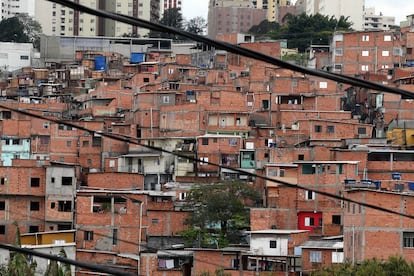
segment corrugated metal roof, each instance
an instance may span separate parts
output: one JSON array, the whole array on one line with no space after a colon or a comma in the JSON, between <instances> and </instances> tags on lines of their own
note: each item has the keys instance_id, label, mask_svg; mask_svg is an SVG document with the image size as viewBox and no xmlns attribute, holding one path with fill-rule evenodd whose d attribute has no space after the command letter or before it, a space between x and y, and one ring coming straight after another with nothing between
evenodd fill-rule
<instances>
[{"instance_id":1,"label":"corrugated metal roof","mask_svg":"<svg viewBox=\"0 0 414 276\"><path fill-rule=\"evenodd\" d=\"M303 243L300 247L305 248L325 249L333 249L331 250L343 249L344 245L345 244L341 241L327 240L316 240L314 241L307 241Z\"/></svg>"}]
</instances>

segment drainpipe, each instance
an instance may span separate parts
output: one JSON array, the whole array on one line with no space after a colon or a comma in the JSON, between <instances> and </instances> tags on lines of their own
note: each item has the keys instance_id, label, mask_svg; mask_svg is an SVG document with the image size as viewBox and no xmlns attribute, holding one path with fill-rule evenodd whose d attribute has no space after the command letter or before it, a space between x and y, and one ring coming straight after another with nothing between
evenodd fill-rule
<instances>
[{"instance_id":1,"label":"drainpipe","mask_svg":"<svg viewBox=\"0 0 414 276\"><path fill-rule=\"evenodd\" d=\"M141 201L140 203L139 216L139 225L138 242L138 254L139 258L138 269L138 275L141 275L141 268L140 270L141 262L141 248L142 230L142 215L143 203L145 203Z\"/></svg>"}]
</instances>

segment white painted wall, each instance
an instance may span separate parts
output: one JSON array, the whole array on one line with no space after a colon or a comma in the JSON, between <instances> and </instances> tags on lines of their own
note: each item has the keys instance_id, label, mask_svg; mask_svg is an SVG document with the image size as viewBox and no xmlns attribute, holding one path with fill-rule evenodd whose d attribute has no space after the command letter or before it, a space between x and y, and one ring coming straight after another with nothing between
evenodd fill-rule
<instances>
[{"instance_id":1,"label":"white painted wall","mask_svg":"<svg viewBox=\"0 0 414 276\"><path fill-rule=\"evenodd\" d=\"M258 255L277 256L286 256L288 253L288 236L265 235L255 234L251 236L250 247L251 251ZM270 248L270 241L276 240L276 248Z\"/></svg>"},{"instance_id":2,"label":"white painted wall","mask_svg":"<svg viewBox=\"0 0 414 276\"><path fill-rule=\"evenodd\" d=\"M0 42L0 71L14 71L26 67L31 66L31 62L33 57L33 45L30 43L24 43L4 42Z\"/></svg>"}]
</instances>

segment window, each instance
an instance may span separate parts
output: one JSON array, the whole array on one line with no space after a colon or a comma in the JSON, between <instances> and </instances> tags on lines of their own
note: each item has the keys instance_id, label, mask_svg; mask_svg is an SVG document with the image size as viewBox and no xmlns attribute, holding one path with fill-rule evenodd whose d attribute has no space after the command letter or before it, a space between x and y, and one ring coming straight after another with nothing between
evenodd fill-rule
<instances>
[{"instance_id":1,"label":"window","mask_svg":"<svg viewBox=\"0 0 414 276\"><path fill-rule=\"evenodd\" d=\"M320 133L322 132L322 126L320 125L315 125L315 132Z\"/></svg>"},{"instance_id":2,"label":"window","mask_svg":"<svg viewBox=\"0 0 414 276\"><path fill-rule=\"evenodd\" d=\"M332 224L339 225L341 224L341 216L339 215L332 215Z\"/></svg>"},{"instance_id":3,"label":"window","mask_svg":"<svg viewBox=\"0 0 414 276\"><path fill-rule=\"evenodd\" d=\"M303 154L299 154L298 156L298 160L304 160L304 155Z\"/></svg>"},{"instance_id":4,"label":"window","mask_svg":"<svg viewBox=\"0 0 414 276\"><path fill-rule=\"evenodd\" d=\"M344 261L344 252L332 252L332 263L343 263Z\"/></svg>"},{"instance_id":5,"label":"window","mask_svg":"<svg viewBox=\"0 0 414 276\"><path fill-rule=\"evenodd\" d=\"M367 56L365 57L369 56L369 51L365 51L367 50L363 51L362 52L362 56Z\"/></svg>"},{"instance_id":6,"label":"window","mask_svg":"<svg viewBox=\"0 0 414 276\"><path fill-rule=\"evenodd\" d=\"M83 147L89 147L89 141L83 141L82 144Z\"/></svg>"},{"instance_id":7,"label":"window","mask_svg":"<svg viewBox=\"0 0 414 276\"><path fill-rule=\"evenodd\" d=\"M3 235L6 233L5 229L6 229L5 225L0 225L0 234Z\"/></svg>"},{"instance_id":8,"label":"window","mask_svg":"<svg viewBox=\"0 0 414 276\"><path fill-rule=\"evenodd\" d=\"M321 263L322 261L322 252L320 251L310 251L309 254L309 261L312 263Z\"/></svg>"},{"instance_id":9,"label":"window","mask_svg":"<svg viewBox=\"0 0 414 276\"><path fill-rule=\"evenodd\" d=\"M209 164L204 162L208 162L208 157L201 157L200 160L201 161L200 164L201 165L203 166L204 164L204 166Z\"/></svg>"},{"instance_id":10,"label":"window","mask_svg":"<svg viewBox=\"0 0 414 276\"><path fill-rule=\"evenodd\" d=\"M364 128L360 127L359 129L358 127L358 134L366 134L366 128Z\"/></svg>"},{"instance_id":11,"label":"window","mask_svg":"<svg viewBox=\"0 0 414 276\"><path fill-rule=\"evenodd\" d=\"M0 184L3 185L5 184L5 178L3 177L1 178L0 179Z\"/></svg>"},{"instance_id":12,"label":"window","mask_svg":"<svg viewBox=\"0 0 414 276\"><path fill-rule=\"evenodd\" d=\"M72 177L62 177L62 185L64 185L71 186L72 184Z\"/></svg>"},{"instance_id":13,"label":"window","mask_svg":"<svg viewBox=\"0 0 414 276\"><path fill-rule=\"evenodd\" d=\"M384 41L391 41L391 35L384 35Z\"/></svg>"},{"instance_id":14,"label":"window","mask_svg":"<svg viewBox=\"0 0 414 276\"><path fill-rule=\"evenodd\" d=\"M311 191L305 191L305 199L308 200L315 200L315 192Z\"/></svg>"},{"instance_id":15,"label":"window","mask_svg":"<svg viewBox=\"0 0 414 276\"><path fill-rule=\"evenodd\" d=\"M143 82L146 83L150 82L150 79L146 77L147 78L143 78Z\"/></svg>"},{"instance_id":16,"label":"window","mask_svg":"<svg viewBox=\"0 0 414 276\"><path fill-rule=\"evenodd\" d=\"M160 221L156 218L155 218L153 219L152 220L152 224L158 224L159 222Z\"/></svg>"},{"instance_id":17,"label":"window","mask_svg":"<svg viewBox=\"0 0 414 276\"><path fill-rule=\"evenodd\" d=\"M112 243L113 245L117 245L118 243L118 229L113 229L112 232Z\"/></svg>"},{"instance_id":18,"label":"window","mask_svg":"<svg viewBox=\"0 0 414 276\"><path fill-rule=\"evenodd\" d=\"M403 247L408 248L414 248L414 232L404 232L403 235Z\"/></svg>"},{"instance_id":19,"label":"window","mask_svg":"<svg viewBox=\"0 0 414 276\"><path fill-rule=\"evenodd\" d=\"M31 201L30 204L30 210L33 211L39 211L40 209L40 202L36 201Z\"/></svg>"},{"instance_id":20,"label":"window","mask_svg":"<svg viewBox=\"0 0 414 276\"><path fill-rule=\"evenodd\" d=\"M102 137L93 137L92 146L101 146L102 142Z\"/></svg>"},{"instance_id":21,"label":"window","mask_svg":"<svg viewBox=\"0 0 414 276\"><path fill-rule=\"evenodd\" d=\"M393 47L393 55L396 56L402 56L402 48L397 47Z\"/></svg>"},{"instance_id":22,"label":"window","mask_svg":"<svg viewBox=\"0 0 414 276\"><path fill-rule=\"evenodd\" d=\"M277 176L277 170L275 169L268 169L268 176Z\"/></svg>"},{"instance_id":23,"label":"window","mask_svg":"<svg viewBox=\"0 0 414 276\"><path fill-rule=\"evenodd\" d=\"M266 110L269 109L269 100L262 100L262 109Z\"/></svg>"},{"instance_id":24,"label":"window","mask_svg":"<svg viewBox=\"0 0 414 276\"><path fill-rule=\"evenodd\" d=\"M168 96L163 96L163 103L165 104L170 103L170 97Z\"/></svg>"},{"instance_id":25,"label":"window","mask_svg":"<svg viewBox=\"0 0 414 276\"><path fill-rule=\"evenodd\" d=\"M382 51L382 56L384 57L388 57L390 55L389 51Z\"/></svg>"},{"instance_id":26,"label":"window","mask_svg":"<svg viewBox=\"0 0 414 276\"><path fill-rule=\"evenodd\" d=\"M279 172L279 176L281 177L285 177L285 169L280 169Z\"/></svg>"},{"instance_id":27,"label":"window","mask_svg":"<svg viewBox=\"0 0 414 276\"><path fill-rule=\"evenodd\" d=\"M39 232L39 226L35 225L31 225L30 227L29 225L29 233L35 233Z\"/></svg>"},{"instance_id":28,"label":"window","mask_svg":"<svg viewBox=\"0 0 414 276\"><path fill-rule=\"evenodd\" d=\"M231 262L231 268L235 269L239 269L239 259L232 259Z\"/></svg>"},{"instance_id":29,"label":"window","mask_svg":"<svg viewBox=\"0 0 414 276\"><path fill-rule=\"evenodd\" d=\"M342 56L343 54L343 49L342 48L339 48L335 49L335 55L338 56Z\"/></svg>"},{"instance_id":30,"label":"window","mask_svg":"<svg viewBox=\"0 0 414 276\"><path fill-rule=\"evenodd\" d=\"M29 56L27 55L21 55L20 58L20 60L29 60Z\"/></svg>"},{"instance_id":31,"label":"window","mask_svg":"<svg viewBox=\"0 0 414 276\"><path fill-rule=\"evenodd\" d=\"M335 131L335 126L329 125L328 124L326 131L328 133L334 133Z\"/></svg>"},{"instance_id":32,"label":"window","mask_svg":"<svg viewBox=\"0 0 414 276\"><path fill-rule=\"evenodd\" d=\"M0 210L5 210L5 201L0 201Z\"/></svg>"},{"instance_id":33,"label":"window","mask_svg":"<svg viewBox=\"0 0 414 276\"><path fill-rule=\"evenodd\" d=\"M71 224L69 223L67 224L58 224L57 227L58 225L57 229L58 231L71 230L73 229Z\"/></svg>"},{"instance_id":34,"label":"window","mask_svg":"<svg viewBox=\"0 0 414 276\"><path fill-rule=\"evenodd\" d=\"M93 240L93 231L84 231L84 240L91 241Z\"/></svg>"},{"instance_id":35,"label":"window","mask_svg":"<svg viewBox=\"0 0 414 276\"><path fill-rule=\"evenodd\" d=\"M361 71L369 71L369 66L367 65L361 65Z\"/></svg>"},{"instance_id":36,"label":"window","mask_svg":"<svg viewBox=\"0 0 414 276\"><path fill-rule=\"evenodd\" d=\"M11 111L2 111L2 119L11 119Z\"/></svg>"},{"instance_id":37,"label":"window","mask_svg":"<svg viewBox=\"0 0 414 276\"><path fill-rule=\"evenodd\" d=\"M362 41L367 42L369 41L369 35L363 35L362 37Z\"/></svg>"},{"instance_id":38,"label":"window","mask_svg":"<svg viewBox=\"0 0 414 276\"><path fill-rule=\"evenodd\" d=\"M277 248L277 241L275 240L270 240L269 243L269 248Z\"/></svg>"},{"instance_id":39,"label":"window","mask_svg":"<svg viewBox=\"0 0 414 276\"><path fill-rule=\"evenodd\" d=\"M30 181L31 187L39 187L40 185L40 178L31 178L31 183Z\"/></svg>"},{"instance_id":40,"label":"window","mask_svg":"<svg viewBox=\"0 0 414 276\"><path fill-rule=\"evenodd\" d=\"M209 143L208 144L209 139L207 138L202 138L202 145L208 145Z\"/></svg>"},{"instance_id":41,"label":"window","mask_svg":"<svg viewBox=\"0 0 414 276\"><path fill-rule=\"evenodd\" d=\"M314 218L312 217L305 217L305 221L304 222L305 226L314 226L315 224Z\"/></svg>"},{"instance_id":42,"label":"window","mask_svg":"<svg viewBox=\"0 0 414 276\"><path fill-rule=\"evenodd\" d=\"M180 192L179 195L179 200L185 200L185 199L187 195L185 192Z\"/></svg>"},{"instance_id":43,"label":"window","mask_svg":"<svg viewBox=\"0 0 414 276\"><path fill-rule=\"evenodd\" d=\"M66 141L66 145L67 147L71 147L72 145L72 141Z\"/></svg>"},{"instance_id":44,"label":"window","mask_svg":"<svg viewBox=\"0 0 414 276\"><path fill-rule=\"evenodd\" d=\"M58 204L58 211L61 212L71 212L72 210L72 202L70 201L59 201Z\"/></svg>"}]
</instances>

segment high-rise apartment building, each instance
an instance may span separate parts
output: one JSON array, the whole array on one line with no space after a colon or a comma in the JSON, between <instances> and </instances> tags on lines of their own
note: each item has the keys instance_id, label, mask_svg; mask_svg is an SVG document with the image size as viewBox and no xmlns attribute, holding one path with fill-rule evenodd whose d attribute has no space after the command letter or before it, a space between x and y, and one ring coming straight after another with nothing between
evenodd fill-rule
<instances>
[{"instance_id":1,"label":"high-rise apartment building","mask_svg":"<svg viewBox=\"0 0 414 276\"><path fill-rule=\"evenodd\" d=\"M36 0L34 16L37 21L41 24L43 32L47 35L70 36L120 36L124 35L139 36L145 36L150 30L133 26L113 20L108 20L70 9L58 4L52 3L45 0ZM141 0L77 0L79 4L92 8L114 12L150 21L158 20L160 12L160 0L153 0L149 1Z\"/></svg>"},{"instance_id":2,"label":"high-rise apartment building","mask_svg":"<svg viewBox=\"0 0 414 276\"><path fill-rule=\"evenodd\" d=\"M252 1L253 7L254 7L258 9L263 9L267 11L267 15L266 17L269 22L273 22L278 21L279 15L279 8L284 7L291 6L291 1L289 0L254 0Z\"/></svg>"},{"instance_id":3,"label":"high-rise apartment building","mask_svg":"<svg viewBox=\"0 0 414 276\"><path fill-rule=\"evenodd\" d=\"M17 14L21 13L25 13L29 15L29 16L33 16L35 11L35 0L0 0L1 12L1 19L5 19L8 18L13 17Z\"/></svg>"},{"instance_id":4,"label":"high-rise apartment building","mask_svg":"<svg viewBox=\"0 0 414 276\"><path fill-rule=\"evenodd\" d=\"M209 4L208 21L208 36L215 38L219 34L246 32L253 26L258 24L265 19L267 15L267 10L255 8L250 0L210 0Z\"/></svg>"},{"instance_id":5,"label":"high-rise apartment building","mask_svg":"<svg viewBox=\"0 0 414 276\"><path fill-rule=\"evenodd\" d=\"M163 1L162 6L162 10L164 11L171 8L176 8L181 9L182 5L182 0L161 0Z\"/></svg>"},{"instance_id":6,"label":"high-rise apartment building","mask_svg":"<svg viewBox=\"0 0 414 276\"><path fill-rule=\"evenodd\" d=\"M364 30L389 30L392 28L391 27L395 26L395 17L391 16L385 16L381 13L379 14L375 14L375 7L365 8L364 19Z\"/></svg>"},{"instance_id":7,"label":"high-rise apartment building","mask_svg":"<svg viewBox=\"0 0 414 276\"><path fill-rule=\"evenodd\" d=\"M364 30L364 0L351 0L353 1L345 0L298 0L298 3L296 3L298 11L304 11L308 15L313 15L318 13L322 15L330 16L334 16L335 18L339 18L342 16L349 17L348 21L353 23L352 28L356 30Z\"/></svg>"}]
</instances>

